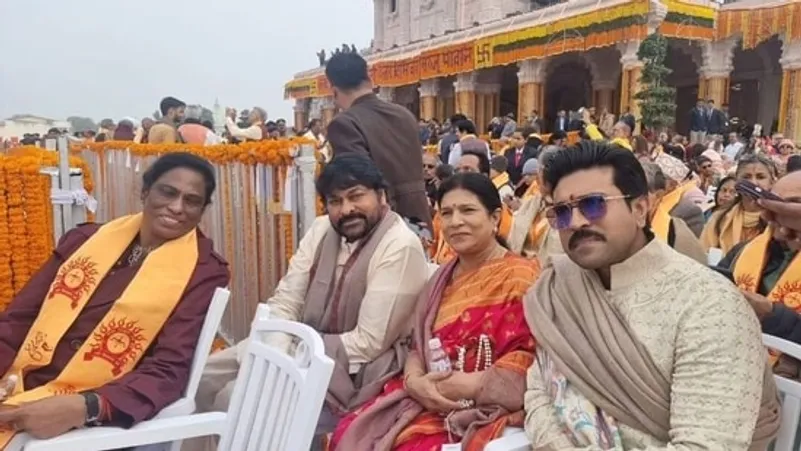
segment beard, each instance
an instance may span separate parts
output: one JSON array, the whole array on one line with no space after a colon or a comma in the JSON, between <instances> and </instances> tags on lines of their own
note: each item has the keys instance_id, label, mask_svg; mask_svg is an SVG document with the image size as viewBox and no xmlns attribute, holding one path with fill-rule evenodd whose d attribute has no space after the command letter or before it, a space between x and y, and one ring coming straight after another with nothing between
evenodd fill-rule
<instances>
[{"instance_id":1,"label":"beard","mask_svg":"<svg viewBox=\"0 0 801 451\"><path fill-rule=\"evenodd\" d=\"M348 243L360 240L369 234L378 222L375 218L371 219L366 215L359 213L354 213L343 217L342 217L334 223L332 221L332 225L339 235L344 237Z\"/></svg>"}]
</instances>

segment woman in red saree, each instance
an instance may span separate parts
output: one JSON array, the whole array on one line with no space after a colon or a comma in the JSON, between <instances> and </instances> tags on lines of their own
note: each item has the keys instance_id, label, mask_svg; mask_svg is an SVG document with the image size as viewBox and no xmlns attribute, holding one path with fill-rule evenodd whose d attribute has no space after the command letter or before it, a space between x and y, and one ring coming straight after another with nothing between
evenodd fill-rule
<instances>
[{"instance_id":1,"label":"woman in red saree","mask_svg":"<svg viewBox=\"0 0 801 451\"><path fill-rule=\"evenodd\" d=\"M540 268L537 260L529 260L511 253L496 240L501 211L501 201L490 179L480 174L459 174L443 183L438 193L438 201L445 238L457 256L437 271L421 294L413 327L411 350L402 375L388 382L382 394L342 420L331 437L328 450L363 450L384 451L439 450L444 444L461 443L464 450L481 450L490 441L500 436L506 427L523 425L523 397L525 389L525 373L532 362L535 343L523 317L522 297L538 276ZM454 370L447 373L430 372L427 364L430 360L429 339L439 338Z\"/></svg>"}]
</instances>

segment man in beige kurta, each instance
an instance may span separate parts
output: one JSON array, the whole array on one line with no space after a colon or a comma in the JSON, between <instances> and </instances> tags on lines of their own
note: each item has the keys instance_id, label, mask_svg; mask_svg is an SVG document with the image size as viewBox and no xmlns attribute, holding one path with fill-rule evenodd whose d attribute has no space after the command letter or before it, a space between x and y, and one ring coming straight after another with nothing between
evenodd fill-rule
<instances>
[{"instance_id":1,"label":"man in beige kurta","mask_svg":"<svg viewBox=\"0 0 801 451\"><path fill-rule=\"evenodd\" d=\"M426 258L419 238L396 213L387 210L386 194L381 192L383 201L375 206L387 211L363 211L365 216L381 215L384 219L374 227L385 229L377 243L373 243L370 253L356 258L368 258L364 291L355 327L337 336L346 355L350 375L359 374L363 368L385 355L406 332L406 326L414 310L416 299L428 277ZM321 272L316 263L322 261L321 250L329 233L339 234L340 245L336 260L335 280L340 280L343 271L350 266L352 255L359 250L363 239L352 240L343 234L349 230L335 216L320 216L313 224L301 241L285 275L279 283L272 297L266 301L272 317L302 322L308 315L307 293L315 280L311 274ZM211 356L202 377L197 397L198 411L227 411L246 341L242 341L238 346L224 350ZM335 158L322 172L321 179L333 173L348 176L343 160L356 160L357 164L374 165L368 157L352 154ZM293 344L291 338L281 333L266 337L267 342L281 349L292 351ZM338 418L324 410L318 430L333 429ZM349 189L363 190L345 194L354 198L373 195L370 188L356 186ZM330 212L338 208L330 202L328 207ZM332 335L321 331L325 340ZM185 446L184 451L199 448ZM341 218L356 217L351 213ZM348 202L338 200L342 205Z\"/></svg>"},{"instance_id":2,"label":"man in beige kurta","mask_svg":"<svg viewBox=\"0 0 801 451\"><path fill-rule=\"evenodd\" d=\"M527 321L537 341L537 359L529 370L525 403L527 436L536 451L568 451L614 449L653 451L764 450L779 428L779 403L757 319L735 285L722 276L670 248L664 241L656 238L647 225L648 189L645 173L631 152L608 144L584 143L554 157L549 166L545 183L552 188L553 214L566 255L553 257L534 286L526 295L524 307ZM578 199L602 195L606 207L603 211L578 204Z\"/></svg>"}]
</instances>

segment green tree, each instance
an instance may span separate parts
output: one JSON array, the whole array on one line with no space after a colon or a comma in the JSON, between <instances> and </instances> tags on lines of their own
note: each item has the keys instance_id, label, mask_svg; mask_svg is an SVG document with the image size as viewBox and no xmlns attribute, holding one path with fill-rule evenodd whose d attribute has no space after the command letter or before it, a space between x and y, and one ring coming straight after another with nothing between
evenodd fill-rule
<instances>
[{"instance_id":1,"label":"green tree","mask_svg":"<svg viewBox=\"0 0 801 451\"><path fill-rule=\"evenodd\" d=\"M676 92L675 88L668 86L666 78L673 71L665 65L668 47L668 40L659 33L654 33L642 41L638 50L638 58L645 63L641 75L640 82L643 87L634 97L639 101L642 125L656 132L664 131L675 123L676 99Z\"/></svg>"}]
</instances>

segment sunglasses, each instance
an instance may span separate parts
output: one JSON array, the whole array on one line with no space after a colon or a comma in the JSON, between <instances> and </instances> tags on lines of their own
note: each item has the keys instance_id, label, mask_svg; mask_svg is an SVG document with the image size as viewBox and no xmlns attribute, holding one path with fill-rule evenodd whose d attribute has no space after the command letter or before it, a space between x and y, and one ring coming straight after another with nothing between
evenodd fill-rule
<instances>
[{"instance_id":1,"label":"sunglasses","mask_svg":"<svg viewBox=\"0 0 801 451\"><path fill-rule=\"evenodd\" d=\"M601 219L607 214L607 202L611 200L628 199L631 197L626 195L614 196L606 196L602 194L591 194L569 202L560 203L550 206L546 211L546 217L552 227L558 230L563 230L569 228L572 222L573 216L573 209L577 209L587 221L593 222Z\"/></svg>"}]
</instances>

